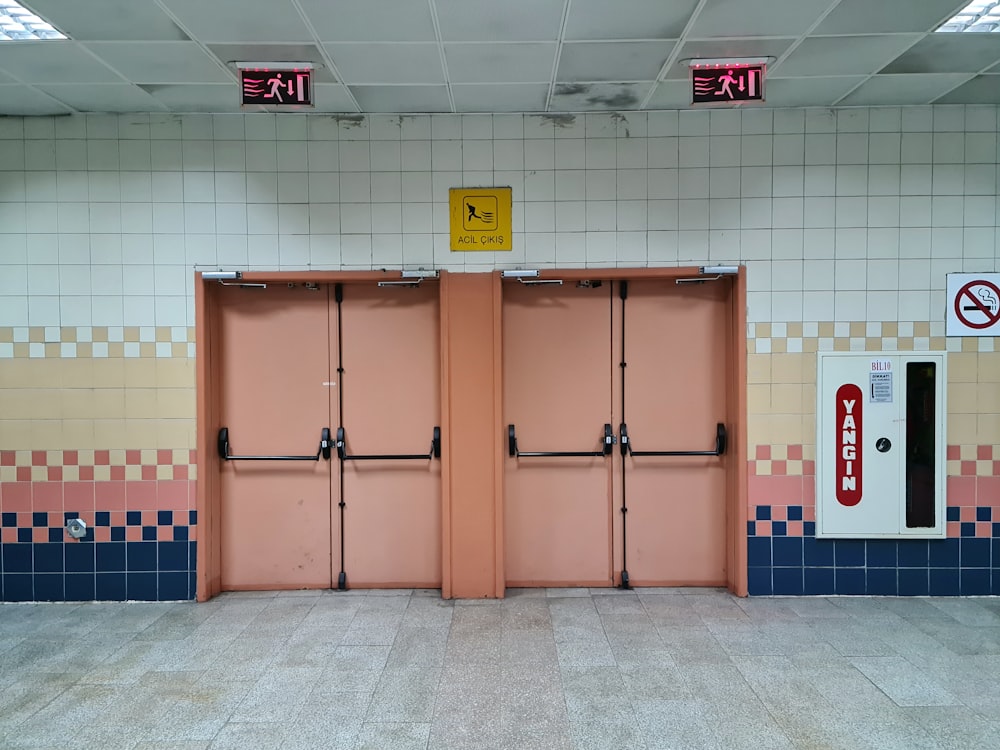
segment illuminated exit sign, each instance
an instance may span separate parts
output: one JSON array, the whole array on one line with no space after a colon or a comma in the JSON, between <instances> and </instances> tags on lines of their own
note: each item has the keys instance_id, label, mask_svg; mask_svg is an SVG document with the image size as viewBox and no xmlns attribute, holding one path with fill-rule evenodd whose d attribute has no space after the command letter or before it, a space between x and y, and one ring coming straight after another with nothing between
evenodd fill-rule
<instances>
[{"instance_id":1,"label":"illuminated exit sign","mask_svg":"<svg viewBox=\"0 0 1000 750\"><path fill-rule=\"evenodd\" d=\"M240 69L240 79L243 105L259 105L299 107L312 106L312 83L311 78L312 70L308 69Z\"/></svg>"},{"instance_id":2,"label":"illuminated exit sign","mask_svg":"<svg viewBox=\"0 0 1000 750\"><path fill-rule=\"evenodd\" d=\"M717 104L721 103L764 100L764 81L766 64L748 65L727 65L723 64L697 65L692 63L691 77L692 81L692 104Z\"/></svg>"}]
</instances>

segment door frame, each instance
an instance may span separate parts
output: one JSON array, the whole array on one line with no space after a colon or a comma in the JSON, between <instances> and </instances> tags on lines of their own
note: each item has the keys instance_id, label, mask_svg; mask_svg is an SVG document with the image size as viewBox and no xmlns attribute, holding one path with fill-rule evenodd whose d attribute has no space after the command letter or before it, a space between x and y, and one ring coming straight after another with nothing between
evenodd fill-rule
<instances>
[{"instance_id":1,"label":"door frame","mask_svg":"<svg viewBox=\"0 0 1000 750\"><path fill-rule=\"evenodd\" d=\"M441 402L442 454L441 461L442 597L504 597L503 520L503 452L506 445L506 428L503 423L501 319L503 282L501 272L449 274L440 270L438 283L441 324ZM219 347L220 303L219 282L194 274L197 418L196 423L197 601L206 601L221 592L221 523L220 460L215 450L220 425L219 400L221 353ZM734 595L747 596L747 413L746 268L742 266L732 280L728 347L733 363L727 384L730 459L727 463L727 586ZM242 283L274 283L363 284L400 280L399 271L243 271ZM697 266L661 268L546 269L539 272L539 279L667 280L702 276ZM469 382L463 375L486 377L492 371L491 388ZM478 467L465 466L470 453L481 459ZM470 402L480 407L478 422L471 419ZM482 422L491 414L488 437ZM452 450L462 458L453 467Z\"/></svg>"},{"instance_id":2,"label":"door frame","mask_svg":"<svg viewBox=\"0 0 1000 750\"><path fill-rule=\"evenodd\" d=\"M748 516L747 497L747 373L746 303L747 277L746 267L740 265L737 274L706 283L732 283L727 303L729 308L726 347L734 365L727 374L727 422L729 429L726 468L726 583L728 590L739 596L747 596L747 541L746 532ZM571 282L599 279L603 281L623 281L696 279L704 276L698 266L654 268L626 268L544 269L539 271L537 280L561 280ZM614 571L614 584L620 585L618 571ZM506 279L504 283L520 283L514 279Z\"/></svg>"},{"instance_id":3,"label":"door frame","mask_svg":"<svg viewBox=\"0 0 1000 750\"><path fill-rule=\"evenodd\" d=\"M206 601L222 592L221 540L222 536L220 464L216 443L221 422L219 390L221 386L221 357L219 331L221 316L220 284L216 279L205 279L196 271L194 280L195 302L196 379L197 410L196 415L196 497L197 524L196 599ZM226 283L269 284L305 283L357 285L400 280L399 271L243 271L239 280ZM442 453L442 478L447 470L446 456ZM446 446L449 441L442 423L442 440ZM442 481L442 496L447 492L446 484ZM442 551L446 556L446 546Z\"/></svg>"}]
</instances>

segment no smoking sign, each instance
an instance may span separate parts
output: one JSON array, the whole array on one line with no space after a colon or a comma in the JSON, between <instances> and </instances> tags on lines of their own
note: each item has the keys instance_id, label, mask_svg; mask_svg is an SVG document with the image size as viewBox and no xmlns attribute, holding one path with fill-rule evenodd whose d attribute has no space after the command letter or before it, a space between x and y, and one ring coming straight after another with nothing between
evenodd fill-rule
<instances>
[{"instance_id":1,"label":"no smoking sign","mask_svg":"<svg viewBox=\"0 0 1000 750\"><path fill-rule=\"evenodd\" d=\"M994 273L973 274L963 273L947 274L947 287L946 336L993 336L1000 335L1000 274Z\"/></svg>"}]
</instances>

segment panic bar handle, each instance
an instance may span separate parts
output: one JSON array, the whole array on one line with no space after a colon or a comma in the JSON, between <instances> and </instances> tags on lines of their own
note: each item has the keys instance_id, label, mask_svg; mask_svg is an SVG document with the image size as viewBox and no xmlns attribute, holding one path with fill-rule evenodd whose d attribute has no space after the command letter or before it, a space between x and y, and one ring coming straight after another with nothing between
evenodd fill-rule
<instances>
[{"instance_id":1,"label":"panic bar handle","mask_svg":"<svg viewBox=\"0 0 1000 750\"><path fill-rule=\"evenodd\" d=\"M634 451L627 431L627 425L623 422L620 427L621 443L621 456L629 455L637 456L721 456L725 454L727 443L727 432L724 423L717 423L715 450L701 451Z\"/></svg>"},{"instance_id":2,"label":"panic bar handle","mask_svg":"<svg viewBox=\"0 0 1000 750\"><path fill-rule=\"evenodd\" d=\"M428 453L420 454L388 454L352 455L347 453L345 428L339 426L336 435L336 445L338 457L341 461L358 460L428 460L441 457L441 432L439 426L435 426L433 430L431 447Z\"/></svg>"},{"instance_id":3,"label":"panic bar handle","mask_svg":"<svg viewBox=\"0 0 1000 750\"><path fill-rule=\"evenodd\" d=\"M332 442L330 428L326 427L322 428L319 447L316 455L230 455L229 431L228 427L222 427L219 432L217 442L218 453L220 458L226 461L243 460L266 461L318 461L321 455L324 459L330 460L331 455Z\"/></svg>"},{"instance_id":4,"label":"panic bar handle","mask_svg":"<svg viewBox=\"0 0 1000 750\"><path fill-rule=\"evenodd\" d=\"M512 423L508 427L508 452L510 457L597 457L610 455L613 445L616 441L611 424L605 423L601 450L595 451L567 451L545 452L530 452L518 450L515 427Z\"/></svg>"}]
</instances>

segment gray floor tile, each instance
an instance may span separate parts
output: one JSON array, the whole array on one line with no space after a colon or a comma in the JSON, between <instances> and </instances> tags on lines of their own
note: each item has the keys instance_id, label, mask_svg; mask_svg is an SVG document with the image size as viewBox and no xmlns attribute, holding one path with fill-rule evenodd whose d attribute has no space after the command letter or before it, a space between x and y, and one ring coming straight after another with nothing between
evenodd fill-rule
<instances>
[{"instance_id":1,"label":"gray floor tile","mask_svg":"<svg viewBox=\"0 0 1000 750\"><path fill-rule=\"evenodd\" d=\"M354 747L358 750L423 750L427 748L431 727L430 723L394 722L366 722L362 726Z\"/></svg>"},{"instance_id":2,"label":"gray floor tile","mask_svg":"<svg viewBox=\"0 0 1000 750\"><path fill-rule=\"evenodd\" d=\"M992 720L986 719L964 706L955 707L924 707L903 709L906 721L912 724L921 726L937 745L948 750L964 750L968 748L987 748L1000 747L1000 719Z\"/></svg>"},{"instance_id":3,"label":"gray floor tile","mask_svg":"<svg viewBox=\"0 0 1000 750\"><path fill-rule=\"evenodd\" d=\"M209 745L210 750L261 750L265 748L280 748L289 730L288 725L280 723L239 722L224 725Z\"/></svg>"},{"instance_id":4,"label":"gray floor tile","mask_svg":"<svg viewBox=\"0 0 1000 750\"><path fill-rule=\"evenodd\" d=\"M638 701L634 703L636 727L646 747L657 750L668 748L697 748L707 750L722 750L721 744L705 719L706 705L700 700L659 700L657 701Z\"/></svg>"},{"instance_id":5,"label":"gray floor tile","mask_svg":"<svg viewBox=\"0 0 1000 750\"><path fill-rule=\"evenodd\" d=\"M254 685L230 717L230 721L257 722L286 722L295 717L301 706L308 697L322 674L322 670L318 668L306 668L272 667Z\"/></svg>"},{"instance_id":6,"label":"gray floor tile","mask_svg":"<svg viewBox=\"0 0 1000 750\"><path fill-rule=\"evenodd\" d=\"M935 680L908 661L900 657L872 657L868 658L852 658L850 662L899 706L937 706L956 705L960 702Z\"/></svg>"},{"instance_id":7,"label":"gray floor tile","mask_svg":"<svg viewBox=\"0 0 1000 750\"><path fill-rule=\"evenodd\" d=\"M623 716L609 719L589 717L570 722L570 734L575 750L606 750L610 748L633 748L637 750L645 750L648 746L641 730L632 718ZM685 747L700 747L689 745Z\"/></svg>"},{"instance_id":8,"label":"gray floor tile","mask_svg":"<svg viewBox=\"0 0 1000 750\"><path fill-rule=\"evenodd\" d=\"M419 667L441 667L444 661L449 633L448 627L415 627L403 625L398 631L390 652L387 664L388 668Z\"/></svg>"},{"instance_id":9,"label":"gray floor tile","mask_svg":"<svg viewBox=\"0 0 1000 750\"><path fill-rule=\"evenodd\" d=\"M400 669L385 669L376 688L365 719L372 722L431 722L436 694L442 669L438 667L409 667Z\"/></svg>"},{"instance_id":10,"label":"gray floor tile","mask_svg":"<svg viewBox=\"0 0 1000 750\"><path fill-rule=\"evenodd\" d=\"M518 589L506 599L445 602L429 591L228 593L207 603L55 604L0 605L0 747L138 750L186 748L439 748L443 750L623 748L886 749L928 750L1000 747L1000 608L993 599L767 598L740 600L714 589L608 589Z\"/></svg>"},{"instance_id":11,"label":"gray floor tile","mask_svg":"<svg viewBox=\"0 0 1000 750\"><path fill-rule=\"evenodd\" d=\"M501 725L501 670L498 664L470 666L449 666L443 672L438 693L430 737L430 747L447 748L497 748Z\"/></svg>"}]
</instances>

